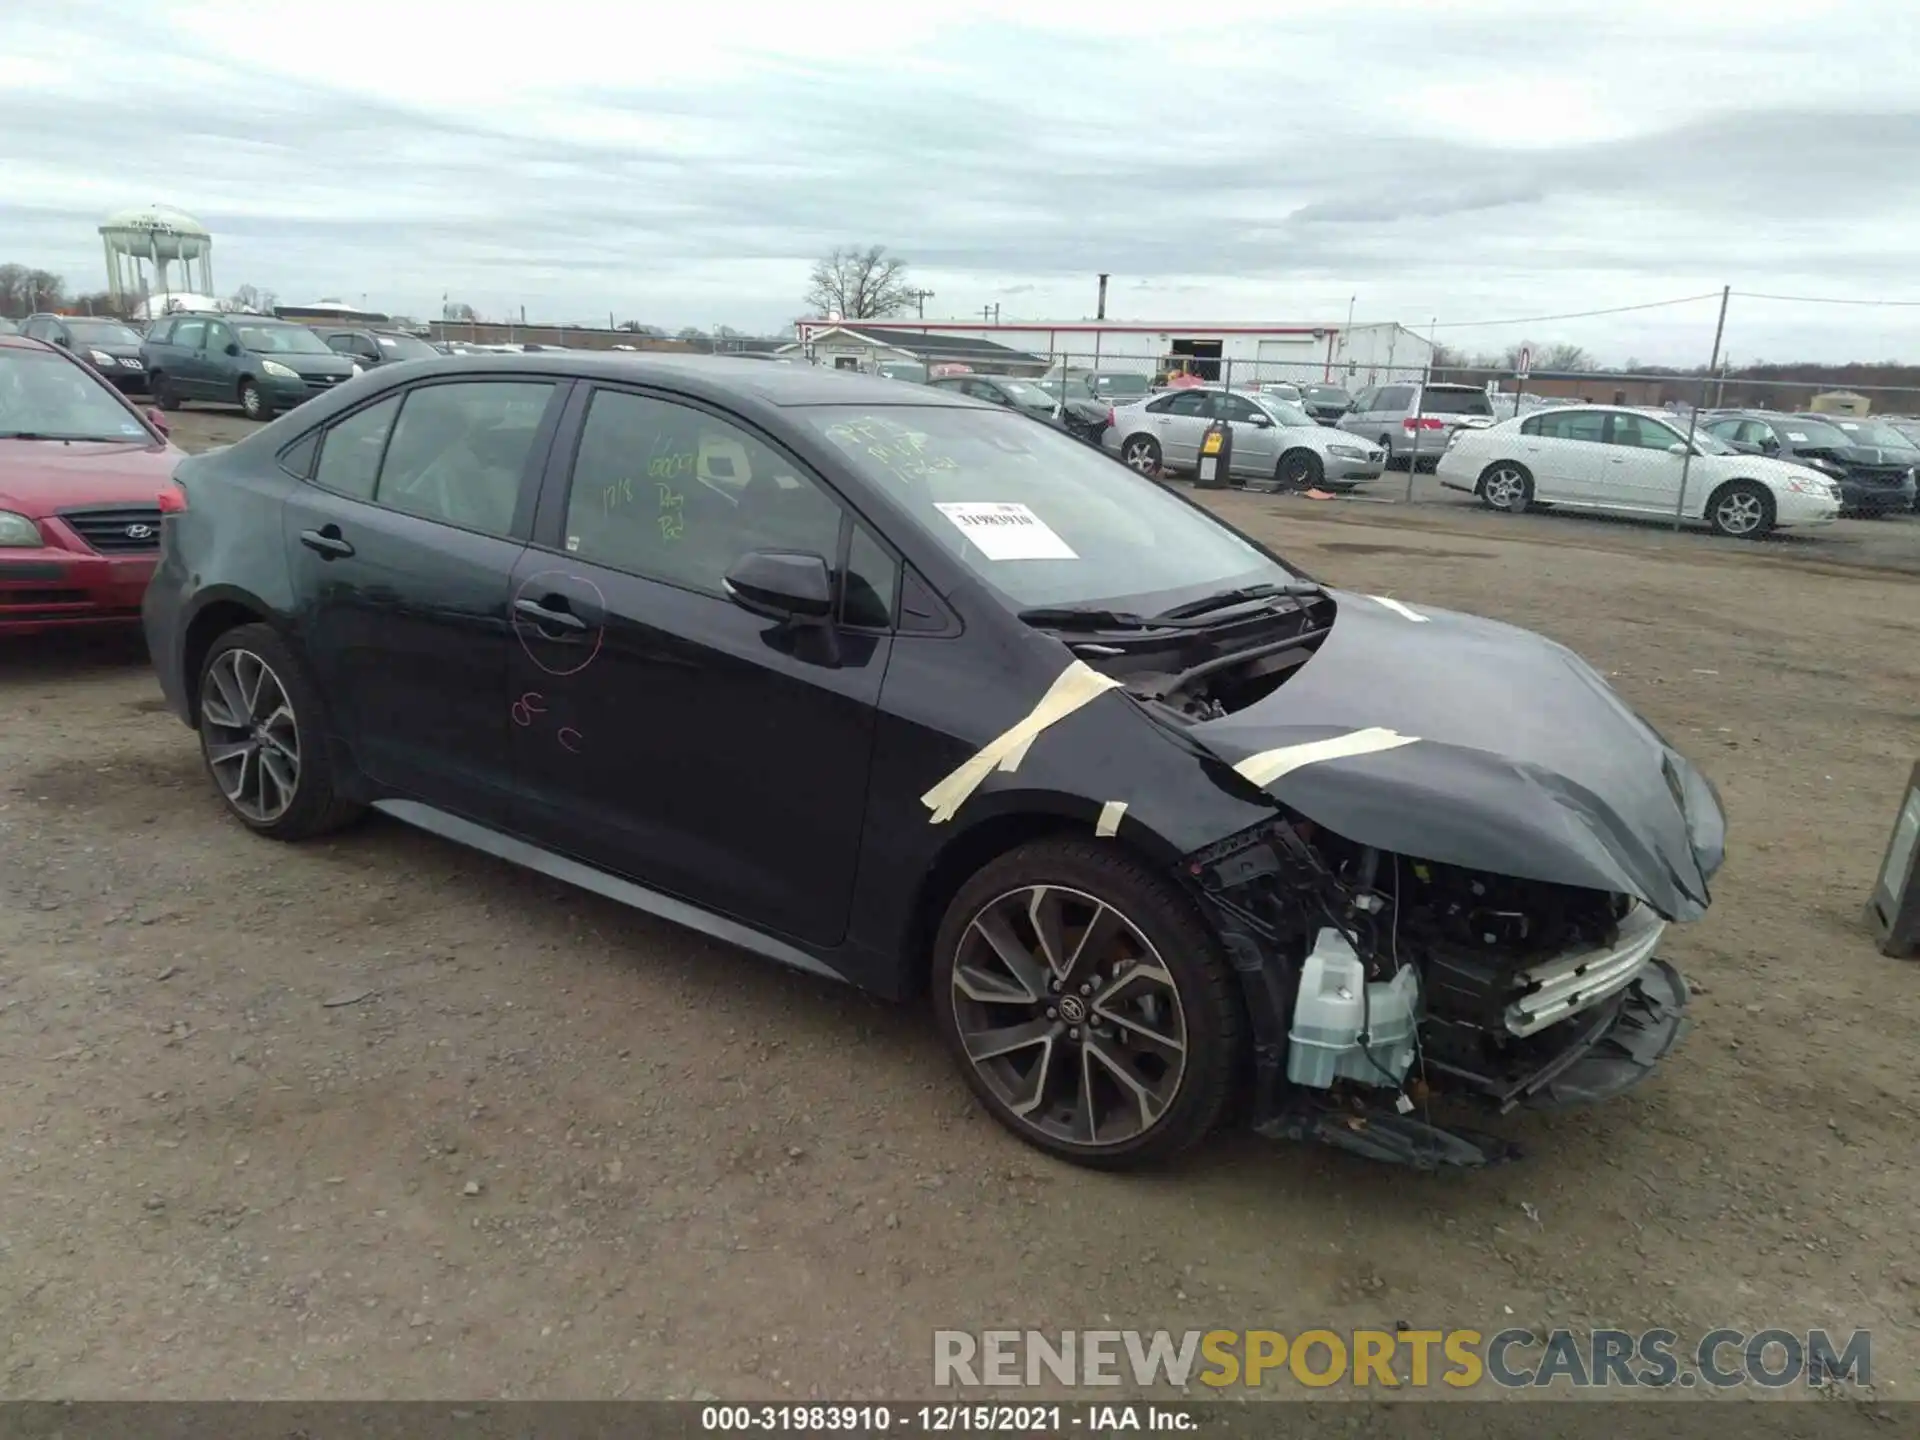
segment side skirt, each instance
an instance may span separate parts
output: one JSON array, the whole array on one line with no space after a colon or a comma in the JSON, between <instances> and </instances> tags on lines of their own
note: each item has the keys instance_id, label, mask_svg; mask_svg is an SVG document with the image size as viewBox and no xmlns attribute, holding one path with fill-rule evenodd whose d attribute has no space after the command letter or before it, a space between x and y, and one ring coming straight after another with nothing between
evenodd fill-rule
<instances>
[{"instance_id":1,"label":"side skirt","mask_svg":"<svg viewBox=\"0 0 1920 1440\"><path fill-rule=\"evenodd\" d=\"M657 892L515 837L508 836L418 801L381 799L371 807L402 822L736 946L795 969L846 984L846 978L820 960L783 941L679 899Z\"/></svg>"}]
</instances>

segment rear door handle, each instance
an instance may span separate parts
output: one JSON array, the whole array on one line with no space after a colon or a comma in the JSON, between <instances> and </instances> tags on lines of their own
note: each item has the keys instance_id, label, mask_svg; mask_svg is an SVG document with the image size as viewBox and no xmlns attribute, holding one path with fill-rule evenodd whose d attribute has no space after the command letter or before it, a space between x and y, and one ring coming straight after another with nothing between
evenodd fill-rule
<instances>
[{"instance_id":1,"label":"rear door handle","mask_svg":"<svg viewBox=\"0 0 1920 1440\"><path fill-rule=\"evenodd\" d=\"M522 598L514 602L514 611L539 625L580 633L588 628L586 622L569 611L552 609L542 602L534 599Z\"/></svg>"},{"instance_id":2,"label":"rear door handle","mask_svg":"<svg viewBox=\"0 0 1920 1440\"><path fill-rule=\"evenodd\" d=\"M341 536L337 526L329 525L319 530L307 530L300 533L300 543L327 560L350 557L356 553L354 547Z\"/></svg>"}]
</instances>

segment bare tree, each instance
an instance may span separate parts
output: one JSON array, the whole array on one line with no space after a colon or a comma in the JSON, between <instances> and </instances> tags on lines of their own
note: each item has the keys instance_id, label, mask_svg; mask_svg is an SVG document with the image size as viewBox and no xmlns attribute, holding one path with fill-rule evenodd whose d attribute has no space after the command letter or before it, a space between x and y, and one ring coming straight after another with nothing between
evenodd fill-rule
<instances>
[{"instance_id":1,"label":"bare tree","mask_svg":"<svg viewBox=\"0 0 1920 1440\"><path fill-rule=\"evenodd\" d=\"M277 295L269 290L264 290L250 284L243 284L232 294L230 303L238 309L257 311L263 313L271 312L277 300Z\"/></svg>"},{"instance_id":2,"label":"bare tree","mask_svg":"<svg viewBox=\"0 0 1920 1440\"><path fill-rule=\"evenodd\" d=\"M26 304L27 281L29 273L27 267L12 263L0 264L0 314L17 319L31 312L31 307Z\"/></svg>"},{"instance_id":3,"label":"bare tree","mask_svg":"<svg viewBox=\"0 0 1920 1440\"><path fill-rule=\"evenodd\" d=\"M448 302L443 304L443 320L450 321L471 322L477 318L472 306L463 302Z\"/></svg>"},{"instance_id":4,"label":"bare tree","mask_svg":"<svg viewBox=\"0 0 1920 1440\"><path fill-rule=\"evenodd\" d=\"M1523 348L1530 351L1531 369L1549 373L1570 373L1595 371L1598 367L1597 362L1584 348L1576 344L1562 342L1544 346L1531 341L1526 341L1503 352L1499 362L1501 367L1510 371L1518 369L1520 353Z\"/></svg>"},{"instance_id":5,"label":"bare tree","mask_svg":"<svg viewBox=\"0 0 1920 1440\"><path fill-rule=\"evenodd\" d=\"M903 259L888 256L883 246L874 245L862 250L854 247L838 248L814 265L804 299L818 317L836 315L847 321L878 318L896 313L914 304Z\"/></svg>"}]
</instances>

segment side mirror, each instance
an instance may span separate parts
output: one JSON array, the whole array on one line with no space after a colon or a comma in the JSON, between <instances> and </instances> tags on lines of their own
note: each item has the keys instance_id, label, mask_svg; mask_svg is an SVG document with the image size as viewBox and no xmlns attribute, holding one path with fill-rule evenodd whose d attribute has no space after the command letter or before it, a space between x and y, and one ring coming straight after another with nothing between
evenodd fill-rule
<instances>
[{"instance_id":1,"label":"side mirror","mask_svg":"<svg viewBox=\"0 0 1920 1440\"><path fill-rule=\"evenodd\" d=\"M1667 453L1678 456L1686 456L1689 452L1689 448L1685 442L1676 442L1667 447Z\"/></svg>"},{"instance_id":2,"label":"side mirror","mask_svg":"<svg viewBox=\"0 0 1920 1440\"><path fill-rule=\"evenodd\" d=\"M744 609L773 619L819 621L830 615L832 608L831 574L826 560L818 554L757 549L744 555L728 570L723 583L730 598Z\"/></svg>"},{"instance_id":3,"label":"side mirror","mask_svg":"<svg viewBox=\"0 0 1920 1440\"><path fill-rule=\"evenodd\" d=\"M1752 455L1761 453L1761 447L1755 443L1735 440L1727 442L1737 453Z\"/></svg>"},{"instance_id":4,"label":"side mirror","mask_svg":"<svg viewBox=\"0 0 1920 1440\"><path fill-rule=\"evenodd\" d=\"M235 342L229 342L225 347L225 352L228 356L235 357L241 355L241 347Z\"/></svg>"},{"instance_id":5,"label":"side mirror","mask_svg":"<svg viewBox=\"0 0 1920 1440\"><path fill-rule=\"evenodd\" d=\"M1758 449L1763 453L1774 453L1780 449L1779 441L1770 436L1761 442Z\"/></svg>"},{"instance_id":6,"label":"side mirror","mask_svg":"<svg viewBox=\"0 0 1920 1440\"><path fill-rule=\"evenodd\" d=\"M156 407L149 407L144 413L144 419L164 436L170 435L170 425L163 411Z\"/></svg>"},{"instance_id":7,"label":"side mirror","mask_svg":"<svg viewBox=\"0 0 1920 1440\"><path fill-rule=\"evenodd\" d=\"M1256 413L1251 422L1255 428L1272 428L1274 424L1273 419L1264 413Z\"/></svg>"}]
</instances>

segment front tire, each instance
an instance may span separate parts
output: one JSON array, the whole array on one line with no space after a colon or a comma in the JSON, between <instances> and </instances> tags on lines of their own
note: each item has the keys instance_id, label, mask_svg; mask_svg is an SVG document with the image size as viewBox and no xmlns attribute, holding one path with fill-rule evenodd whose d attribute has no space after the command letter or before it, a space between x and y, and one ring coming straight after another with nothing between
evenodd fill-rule
<instances>
[{"instance_id":1,"label":"front tire","mask_svg":"<svg viewBox=\"0 0 1920 1440\"><path fill-rule=\"evenodd\" d=\"M301 840L336 829L356 818L361 808L336 794L318 692L292 648L269 626L252 623L227 632L211 645L198 678L197 706L203 761L229 812L258 834L281 840Z\"/></svg>"},{"instance_id":2,"label":"front tire","mask_svg":"<svg viewBox=\"0 0 1920 1440\"><path fill-rule=\"evenodd\" d=\"M1709 499L1707 510L1708 522L1715 533L1732 538L1760 539L1774 528L1776 513L1772 493L1755 481L1737 480L1723 486Z\"/></svg>"},{"instance_id":3,"label":"front tire","mask_svg":"<svg viewBox=\"0 0 1920 1440\"><path fill-rule=\"evenodd\" d=\"M1140 473L1151 476L1159 473L1162 463L1162 452L1156 440L1146 435L1137 435L1128 438L1122 446L1121 455L1123 462Z\"/></svg>"},{"instance_id":4,"label":"front tire","mask_svg":"<svg viewBox=\"0 0 1920 1440\"><path fill-rule=\"evenodd\" d=\"M984 866L955 896L936 936L932 985L939 1029L972 1090L1000 1123L1034 1147L1077 1164L1106 1170L1159 1164L1196 1144L1214 1128L1225 1108L1244 1042L1245 1021L1234 978L1217 939L1187 896L1113 844L1044 839L1021 847Z\"/></svg>"},{"instance_id":5,"label":"front tire","mask_svg":"<svg viewBox=\"0 0 1920 1440\"><path fill-rule=\"evenodd\" d=\"M1276 485L1281 490L1303 492L1321 487L1325 477L1324 463L1313 451L1295 448L1282 455L1276 469Z\"/></svg>"},{"instance_id":6,"label":"front tire","mask_svg":"<svg viewBox=\"0 0 1920 1440\"><path fill-rule=\"evenodd\" d=\"M180 410L181 400L164 374L156 373L149 378L149 392L155 404L163 411L172 412Z\"/></svg>"},{"instance_id":7,"label":"front tire","mask_svg":"<svg viewBox=\"0 0 1920 1440\"><path fill-rule=\"evenodd\" d=\"M250 379L243 379L240 383L238 392L241 409L248 419L260 422L271 420L274 414L274 407L259 385Z\"/></svg>"},{"instance_id":8,"label":"front tire","mask_svg":"<svg viewBox=\"0 0 1920 1440\"><path fill-rule=\"evenodd\" d=\"M1500 462L1489 467L1481 476L1476 490L1484 504L1490 508L1517 515L1525 512L1533 502L1534 482L1526 468L1515 462Z\"/></svg>"}]
</instances>

